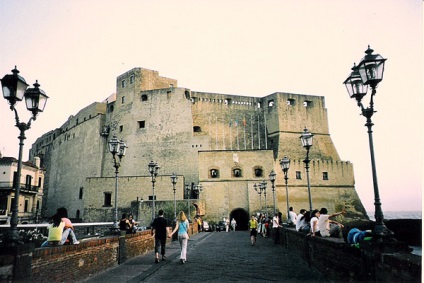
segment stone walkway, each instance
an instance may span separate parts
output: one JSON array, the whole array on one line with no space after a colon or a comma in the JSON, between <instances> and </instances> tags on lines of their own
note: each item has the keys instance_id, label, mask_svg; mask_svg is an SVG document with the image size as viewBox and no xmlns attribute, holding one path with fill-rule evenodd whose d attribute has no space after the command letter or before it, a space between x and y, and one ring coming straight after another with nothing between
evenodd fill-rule
<instances>
[{"instance_id":1,"label":"stone walkway","mask_svg":"<svg viewBox=\"0 0 424 283\"><path fill-rule=\"evenodd\" d=\"M154 263L154 256L152 252L134 258L116 267L112 268L93 277L88 278L79 282L90 283L127 282L135 283L140 282L237 282L331 282L322 274L309 268L308 264L297 256L290 254L280 245L275 245L271 239L259 236L256 245L250 245L249 231L238 231L234 232L222 232L200 233L190 238L187 256L187 261L184 265L179 262L179 241L173 241L171 245L167 245L167 260L159 263Z\"/></svg>"}]
</instances>

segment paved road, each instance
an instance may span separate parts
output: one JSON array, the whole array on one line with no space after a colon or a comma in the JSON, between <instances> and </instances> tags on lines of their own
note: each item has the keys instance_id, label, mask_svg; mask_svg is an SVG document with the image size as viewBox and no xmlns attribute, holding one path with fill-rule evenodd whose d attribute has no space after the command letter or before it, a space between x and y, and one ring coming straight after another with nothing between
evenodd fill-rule
<instances>
[{"instance_id":1,"label":"paved road","mask_svg":"<svg viewBox=\"0 0 424 283\"><path fill-rule=\"evenodd\" d=\"M129 260L119 266L110 269L98 275L80 282L91 283L124 282L132 283L141 282L226 282L230 281L237 282L330 282L325 276L309 268L307 263L295 255L288 253L286 249L279 245L275 245L271 238L263 238L259 236L256 245L251 246L248 231L237 231L235 232L222 232L200 233L190 238L187 256L187 261L184 265L179 262L179 243L175 241L167 247L167 260L155 264L153 252Z\"/></svg>"}]
</instances>

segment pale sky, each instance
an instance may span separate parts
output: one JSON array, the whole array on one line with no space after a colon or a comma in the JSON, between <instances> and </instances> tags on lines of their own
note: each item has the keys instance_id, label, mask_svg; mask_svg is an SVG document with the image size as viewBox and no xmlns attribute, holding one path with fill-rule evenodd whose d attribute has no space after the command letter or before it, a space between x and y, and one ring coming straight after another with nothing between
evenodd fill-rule
<instances>
[{"instance_id":1,"label":"pale sky","mask_svg":"<svg viewBox=\"0 0 424 283\"><path fill-rule=\"evenodd\" d=\"M50 98L45 109L26 133L24 160L28 159L28 151L37 137L62 125L69 117L93 102L102 101L115 91L115 77L137 66L159 71L160 75L177 79L179 86L190 90L262 97L278 91L324 96L328 110L330 134L342 160L353 162L355 172L356 189L367 211L374 211L374 198L367 128L355 101L349 98L343 82L349 75L354 62L359 63L368 45L387 59L384 80L380 83L376 94L373 134L379 188L383 211L410 210L422 210L423 144L423 2L419 0L357 0L265 1L261 0L227 1L175 1L127 1L1 0L0 5L0 78L9 73L16 65L27 82L32 85L37 80ZM0 149L5 156L18 157L18 130L14 125L14 116L5 99L0 99ZM17 106L23 123L30 119L23 102ZM368 104L367 95L363 103Z\"/></svg>"}]
</instances>

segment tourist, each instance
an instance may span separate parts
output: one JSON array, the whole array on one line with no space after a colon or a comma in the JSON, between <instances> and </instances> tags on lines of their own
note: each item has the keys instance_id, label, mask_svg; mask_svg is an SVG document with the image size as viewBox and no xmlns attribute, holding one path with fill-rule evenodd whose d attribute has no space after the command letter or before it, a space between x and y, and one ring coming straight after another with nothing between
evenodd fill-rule
<instances>
[{"instance_id":1,"label":"tourist","mask_svg":"<svg viewBox=\"0 0 424 283\"><path fill-rule=\"evenodd\" d=\"M279 227L281 227L281 225L279 223L279 218L277 213L276 212L272 220L272 234L274 242L274 244L278 244L279 242Z\"/></svg>"},{"instance_id":2,"label":"tourist","mask_svg":"<svg viewBox=\"0 0 424 283\"><path fill-rule=\"evenodd\" d=\"M46 241L40 246L42 247L50 247L57 246L61 245L62 236L65 225L61 218L58 214L54 214L56 215L53 215L51 220L50 223L47 228L48 230L48 237Z\"/></svg>"},{"instance_id":3,"label":"tourist","mask_svg":"<svg viewBox=\"0 0 424 283\"><path fill-rule=\"evenodd\" d=\"M318 227L318 221L320 214L318 210L313 210L311 214L310 227L310 235L313 236L320 236L320 231Z\"/></svg>"},{"instance_id":4,"label":"tourist","mask_svg":"<svg viewBox=\"0 0 424 283\"><path fill-rule=\"evenodd\" d=\"M129 214L128 217L129 226L126 232L127 232L127 234L135 233L136 225L136 223L134 219L133 220L133 215L131 214Z\"/></svg>"},{"instance_id":5,"label":"tourist","mask_svg":"<svg viewBox=\"0 0 424 283\"><path fill-rule=\"evenodd\" d=\"M225 224L226 232L230 231L229 230L230 223L229 218L226 218L225 220Z\"/></svg>"},{"instance_id":6,"label":"tourist","mask_svg":"<svg viewBox=\"0 0 424 283\"><path fill-rule=\"evenodd\" d=\"M159 263L159 247L161 248L161 252L162 260L164 261L166 260L165 251L166 239L168 232L167 224L167 220L164 218L164 214L163 209L159 210L159 217L155 218L151 225L151 235L154 236L155 240L155 263Z\"/></svg>"},{"instance_id":7,"label":"tourist","mask_svg":"<svg viewBox=\"0 0 424 283\"><path fill-rule=\"evenodd\" d=\"M233 218L232 217L231 224L233 231L237 230L236 229L237 224L235 219Z\"/></svg>"},{"instance_id":8,"label":"tourist","mask_svg":"<svg viewBox=\"0 0 424 283\"><path fill-rule=\"evenodd\" d=\"M322 208L319 212L320 215L318 221L318 228L322 237L331 237L342 238L342 229L344 226L340 223L334 220L329 219L331 218L346 213L346 210L344 209L340 212L335 213L328 216L328 212L327 208Z\"/></svg>"},{"instance_id":9,"label":"tourist","mask_svg":"<svg viewBox=\"0 0 424 283\"><path fill-rule=\"evenodd\" d=\"M303 233L303 234L307 235L309 234L311 229L310 226L311 216L311 212L309 211L305 211L304 215L300 218L299 223L299 227L298 231Z\"/></svg>"},{"instance_id":10,"label":"tourist","mask_svg":"<svg viewBox=\"0 0 424 283\"><path fill-rule=\"evenodd\" d=\"M70 241L75 245L80 243L77 239L74 231L74 227L72 223L68 217L68 213L66 208L62 207L57 209L57 213L61 218L65 225L62 235L61 245L66 244L64 243L68 242L68 237L70 237L69 241Z\"/></svg>"},{"instance_id":11,"label":"tourist","mask_svg":"<svg viewBox=\"0 0 424 283\"><path fill-rule=\"evenodd\" d=\"M293 211L293 207L290 207L289 210L288 220L288 224L292 225L296 225L297 221L297 216L295 212Z\"/></svg>"},{"instance_id":12,"label":"tourist","mask_svg":"<svg viewBox=\"0 0 424 283\"><path fill-rule=\"evenodd\" d=\"M126 214L124 213L121 218L119 222L119 227L120 231L126 231L128 234L127 230L128 231L130 227L130 221L128 219Z\"/></svg>"},{"instance_id":13,"label":"tourist","mask_svg":"<svg viewBox=\"0 0 424 283\"><path fill-rule=\"evenodd\" d=\"M301 209L299 215L297 215L296 220L297 218L296 225L296 231L299 231L301 224L301 218L304 218L304 213L305 215L306 211L305 209Z\"/></svg>"},{"instance_id":14,"label":"tourist","mask_svg":"<svg viewBox=\"0 0 424 283\"><path fill-rule=\"evenodd\" d=\"M198 228L198 232L202 232L202 221L200 217L198 217L197 220Z\"/></svg>"},{"instance_id":15,"label":"tourist","mask_svg":"<svg viewBox=\"0 0 424 283\"><path fill-rule=\"evenodd\" d=\"M251 241L251 245L254 245L256 243L257 233L258 223L254 215L252 215L250 220L249 223L250 235Z\"/></svg>"},{"instance_id":16,"label":"tourist","mask_svg":"<svg viewBox=\"0 0 424 283\"><path fill-rule=\"evenodd\" d=\"M186 253L187 255L187 246L189 237L188 232L189 227L189 223L184 212L180 211L177 218L177 222L175 228L172 232L168 237L171 238L174 233L178 230L178 238L180 245L181 252L180 255L180 262L184 265L187 259Z\"/></svg>"}]
</instances>

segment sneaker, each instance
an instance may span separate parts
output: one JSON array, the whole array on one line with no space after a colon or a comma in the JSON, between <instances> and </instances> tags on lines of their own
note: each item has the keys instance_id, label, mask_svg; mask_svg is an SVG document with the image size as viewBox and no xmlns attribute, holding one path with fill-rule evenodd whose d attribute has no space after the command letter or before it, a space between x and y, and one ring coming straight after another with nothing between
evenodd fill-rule
<instances>
[{"instance_id":1,"label":"sneaker","mask_svg":"<svg viewBox=\"0 0 424 283\"><path fill-rule=\"evenodd\" d=\"M159 263L159 259L157 257L155 260L155 263Z\"/></svg>"},{"instance_id":2,"label":"sneaker","mask_svg":"<svg viewBox=\"0 0 424 283\"><path fill-rule=\"evenodd\" d=\"M81 244L79 243L81 242L77 241L72 244L76 245Z\"/></svg>"},{"instance_id":3,"label":"sneaker","mask_svg":"<svg viewBox=\"0 0 424 283\"><path fill-rule=\"evenodd\" d=\"M162 256L162 261L165 261L166 260L166 256Z\"/></svg>"},{"instance_id":4,"label":"sneaker","mask_svg":"<svg viewBox=\"0 0 424 283\"><path fill-rule=\"evenodd\" d=\"M180 260L181 264L184 264L185 262L185 260L181 259Z\"/></svg>"}]
</instances>

